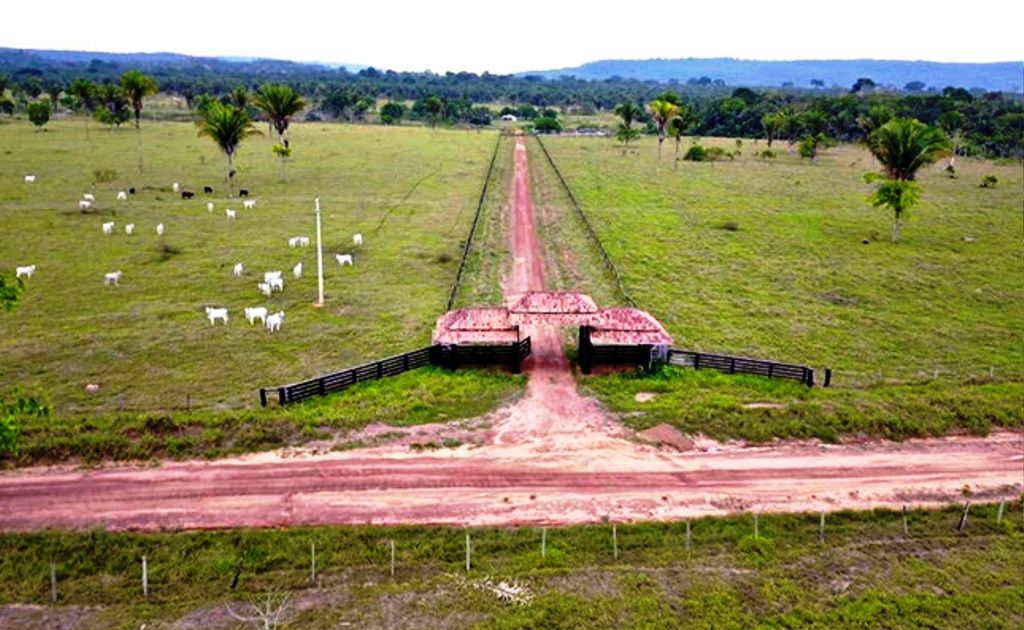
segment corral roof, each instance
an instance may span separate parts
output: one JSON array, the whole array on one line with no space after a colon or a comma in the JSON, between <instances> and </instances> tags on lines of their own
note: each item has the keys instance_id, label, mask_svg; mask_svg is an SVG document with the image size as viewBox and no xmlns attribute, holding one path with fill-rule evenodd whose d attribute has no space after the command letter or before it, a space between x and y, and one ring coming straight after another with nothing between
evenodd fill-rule
<instances>
[{"instance_id":1,"label":"corral roof","mask_svg":"<svg viewBox=\"0 0 1024 630\"><path fill-rule=\"evenodd\" d=\"M582 293L563 291L534 291L510 297L508 305L509 311L514 314L582 314L597 313L599 309L594 301L588 296Z\"/></svg>"}]
</instances>

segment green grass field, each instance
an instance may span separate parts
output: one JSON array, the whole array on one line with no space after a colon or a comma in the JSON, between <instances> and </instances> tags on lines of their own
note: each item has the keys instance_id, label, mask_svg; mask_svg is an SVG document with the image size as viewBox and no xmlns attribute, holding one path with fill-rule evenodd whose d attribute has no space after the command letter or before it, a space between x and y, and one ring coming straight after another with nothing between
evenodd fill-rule
<instances>
[{"instance_id":1,"label":"green grass field","mask_svg":"<svg viewBox=\"0 0 1024 630\"><path fill-rule=\"evenodd\" d=\"M960 159L957 179L946 178L940 164L925 169L918 178L926 194L906 225L901 244L889 243L890 213L870 206L863 173L874 169L870 155L860 147L844 146L827 151L814 163L787 154L785 144L775 146L778 158L764 161L752 155L765 146L747 142L735 161L672 164L673 142L666 142L664 163L658 168L656 141L647 137L626 154L610 139L550 138L545 141L622 275L627 292L668 327L677 347L806 364L834 370L833 389L808 392L790 386L701 376L673 370L652 381L626 375L587 378L582 381L637 428L667 420L693 432L703 426L719 437L824 436L862 432L893 437L928 434L959 428L984 431L993 425L1020 426L1024 385L1022 322L1024 318L1024 271L1020 251L1024 183L1020 166ZM654 405L633 399L639 390L670 394ZM783 402L783 409L746 409L744 403ZM997 188L983 189L977 185L987 172L999 177ZM713 139L703 144L735 150L733 140Z\"/></svg>"},{"instance_id":2,"label":"green grass field","mask_svg":"<svg viewBox=\"0 0 1024 630\"><path fill-rule=\"evenodd\" d=\"M492 134L341 125L294 124L290 134L295 154L282 184L267 137L248 139L237 156L238 185L250 189L258 205L248 212L223 195L223 159L209 140L196 137L193 125L183 123L144 124L143 134L147 167L144 176L136 172L134 130L107 131L94 124L87 143L81 121L61 121L37 133L25 122L0 125L5 167L0 189L0 210L5 226L0 237L0 264L7 273L17 265L39 266L18 308L0 318L0 381L48 393L59 412L171 409L183 406L190 395L192 407L212 409L253 406L256 388L290 382L425 345L445 302L496 136ZM316 296L316 248L290 249L286 240L293 235L314 236L313 197L320 196L324 214L326 308L313 308ZM242 308L257 305L286 311L284 328L273 336L243 320ZM255 288L265 270L285 270L285 292L266 298ZM203 307L228 306L232 319L228 327L209 325ZM93 213L80 214L76 203L85 191L98 196ZM198 192L195 200L183 201L169 190L175 180ZM120 268L125 273L118 288L103 287L103 274ZM342 268L332 259L335 252L355 252L355 266ZM115 192L133 185L140 193L127 202L114 201ZM213 185L216 210L208 215L202 186ZM116 221L116 235L104 237L99 226L103 221ZM291 280L291 267L301 261L306 269L302 280ZM247 267L243 278L232 278L231 267L240 260ZM116 171L112 182L97 182L96 171ZM228 205L238 209L238 220L229 223L223 212ZM365 245L354 249L351 239L355 232L364 233ZM137 234L127 237L121 228L133 221ZM38 175L35 185L22 183L26 172ZM153 232L158 221L167 227L163 239ZM84 392L87 382L101 385L97 394Z\"/></svg>"},{"instance_id":3,"label":"green grass field","mask_svg":"<svg viewBox=\"0 0 1024 630\"><path fill-rule=\"evenodd\" d=\"M617 524L614 541L611 524L547 529L545 555L541 554L542 531L536 527L471 529L411 527L307 528L142 534L96 531L0 534L0 622L19 627L73 627L72 618L82 627L240 627L226 612L226 605L236 610L270 592L288 596L290 605L281 628L341 627L448 628L648 628L909 627L1018 628L1024 619L1024 590L1020 578L1024 546L1019 502L1007 503L1001 522L996 504L973 504L965 532L956 531L962 507L910 512L905 535L900 512L839 512L827 516L824 542L820 541L817 514L759 515L756 537L752 514L691 520L689 546L685 523ZM471 583L484 577L527 583L534 597L527 605L504 604ZM60 602L50 606L49 562L55 561ZM141 596L141 556L147 556L150 595ZM472 537L472 570L465 573L465 533ZM311 548L316 544L317 582L311 583ZM390 571L390 541L395 540L395 576Z\"/></svg>"}]
</instances>

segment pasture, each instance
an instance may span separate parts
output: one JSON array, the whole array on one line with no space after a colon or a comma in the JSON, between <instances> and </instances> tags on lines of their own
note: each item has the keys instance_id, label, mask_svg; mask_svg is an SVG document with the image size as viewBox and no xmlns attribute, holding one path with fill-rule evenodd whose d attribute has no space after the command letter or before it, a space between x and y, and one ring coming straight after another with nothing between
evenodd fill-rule
<instances>
[{"instance_id":1,"label":"pasture","mask_svg":"<svg viewBox=\"0 0 1024 630\"><path fill-rule=\"evenodd\" d=\"M673 164L673 141L667 139L659 168L655 138L646 138L626 151L610 139L552 137L544 140L615 263L631 296L668 327L677 347L806 364L834 370L832 389L809 392L786 385L669 371L655 380L628 375L584 378L583 383L638 428L668 420L691 432L706 430L719 437L823 436L860 431L894 437L940 433L958 426L983 431L992 425L1020 425L1024 380L1020 321L1024 321L1024 272L1020 259L1023 175L1019 165L960 158L955 180L943 173L944 162L924 169L918 179L925 192L920 204L911 211L900 244L889 243L891 212L869 206L863 173L877 169L868 151L852 145L829 149L812 162L787 153L785 143L775 143L776 159L754 158L766 145L745 141L735 161ZM568 217L572 212L565 196L540 190ZM704 139L702 144L735 151L734 140ZM996 188L978 187L983 174L997 175ZM634 395L647 391L659 394L655 402L638 402ZM781 408L745 408L759 402L781 403Z\"/></svg>"},{"instance_id":2,"label":"pasture","mask_svg":"<svg viewBox=\"0 0 1024 630\"><path fill-rule=\"evenodd\" d=\"M435 318L442 313L497 135L490 133L294 123L289 134L295 155L286 166L284 183L268 136L246 139L236 156L236 187L248 188L257 206L244 210L241 199L227 199L222 154L189 123L143 121L145 174L137 173L134 129L109 130L91 121L88 141L83 119L53 121L42 133L23 120L0 124L0 148L5 166L0 181L0 267L13 275L15 265L38 265L17 308L0 316L0 385L48 397L56 415L108 415L122 412L194 409L214 411L254 407L257 387L283 384L428 344ZM326 306L316 308L316 247L290 248L287 239L301 235L315 237L313 197L322 201ZM242 308L260 305L287 313L281 330L273 333L245 321ZM256 287L267 270L283 270L285 289L266 298ZM210 325L204 307L228 307L230 323ZM119 286L104 286L104 273L123 270ZM186 201L170 189L175 181L197 194ZM339 267L333 254L352 253L355 265ZM85 192L97 200L85 213L77 205ZM435 386L454 392L451 381L423 376ZM117 202L115 194L132 186L138 194ZM302 261L304 276L294 280L291 269ZM107 221L116 223L111 236L99 229ZM231 273L237 261L245 266L241 278ZM362 232L365 244L353 246L352 235ZM228 207L237 210L235 221L224 216ZM123 231L128 222L137 225L132 236ZM29 172L36 175L35 184L22 181ZM164 223L165 235L156 235L156 224Z\"/></svg>"}]
</instances>

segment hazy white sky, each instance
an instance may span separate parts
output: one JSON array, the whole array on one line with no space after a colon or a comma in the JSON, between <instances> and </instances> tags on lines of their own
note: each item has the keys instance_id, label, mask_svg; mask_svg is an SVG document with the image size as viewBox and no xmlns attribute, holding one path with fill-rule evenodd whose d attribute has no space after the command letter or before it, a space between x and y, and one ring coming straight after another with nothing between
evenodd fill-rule
<instances>
[{"instance_id":1,"label":"hazy white sky","mask_svg":"<svg viewBox=\"0 0 1024 630\"><path fill-rule=\"evenodd\" d=\"M559 68L607 58L733 57L751 59L841 59L860 58L982 62L1024 60L1024 1L990 0L967 2L948 0L738 0L654 2L577 2L514 0L506 4L492 0L358 2L307 0L294 3L232 0L174 0L167 2L88 0L9 0L0 15L0 47L127 52L171 52L207 56L245 56L365 64L384 69L507 73L526 70Z\"/></svg>"}]
</instances>

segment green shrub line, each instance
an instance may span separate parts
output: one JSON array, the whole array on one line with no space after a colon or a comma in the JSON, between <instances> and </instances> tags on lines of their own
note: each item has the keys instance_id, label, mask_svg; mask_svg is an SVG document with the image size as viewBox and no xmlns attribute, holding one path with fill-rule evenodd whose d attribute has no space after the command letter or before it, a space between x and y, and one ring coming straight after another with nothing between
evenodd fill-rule
<instances>
[{"instance_id":1,"label":"green shrub line","mask_svg":"<svg viewBox=\"0 0 1024 630\"><path fill-rule=\"evenodd\" d=\"M756 535L752 513L660 523L610 523L564 527L504 527L356 526L142 533L94 530L0 534L0 604L46 604L50 597L50 563L55 562L60 605L98 606L140 618L176 614L197 606L246 600L276 588L296 595L321 590L348 593L348 614L373 614L385 593L443 591L451 594L424 612L443 616L455 610L475 611L484 627L500 627L502 615L547 615L546 621L527 625L545 627L576 625L566 607L582 596L600 609L616 601L630 613L618 622L633 626L644 598L665 607L663 619L693 623L674 602L679 598L714 606L717 593L737 597L735 610L719 610L724 626L750 618L783 620L788 614L826 620L874 599L902 601L926 596L929 610L949 597L967 597L985 604L984 617L1003 618L1023 613L1018 569L1024 559L1024 529L1021 496L1011 496L1003 506L996 503L971 504L966 529L957 530L964 506L908 510L906 517L898 510L843 511L826 514L823 540L818 513L758 514ZM489 576L526 581L538 596L532 604L511 608L459 593L450 575L464 572L466 534L471 539L471 578ZM887 612L913 620L928 612L914 606ZM141 597L141 556L147 556L149 596ZM316 545L318 584L310 583L310 545ZM849 582L845 592L827 596L837 580ZM395 542L395 576L390 576L390 541ZM310 623L331 613L323 611L305 619ZM886 611L873 611L868 617L877 620Z\"/></svg>"},{"instance_id":2,"label":"green shrub line","mask_svg":"<svg viewBox=\"0 0 1024 630\"><path fill-rule=\"evenodd\" d=\"M104 461L209 458L273 449L315 440L330 441L374 422L405 426L477 417L521 393L525 385L525 377L495 371L469 370L454 372L430 366L387 379L362 383L342 392L286 407L223 411L208 410L45 416L18 416L20 435L18 454L0 455L0 465L23 466L78 460L90 464Z\"/></svg>"}]
</instances>

